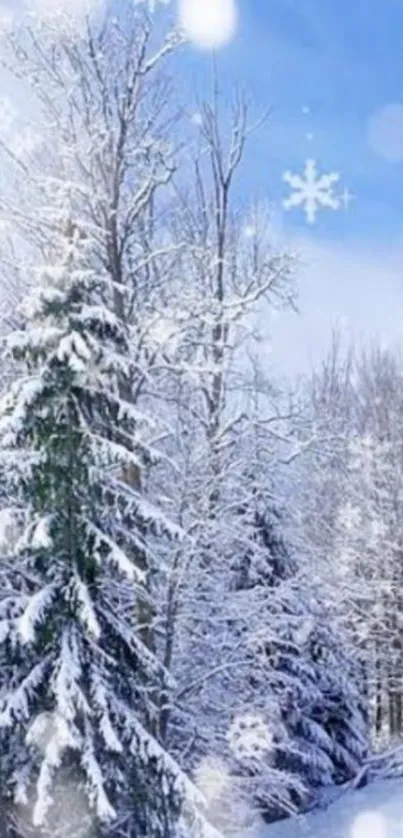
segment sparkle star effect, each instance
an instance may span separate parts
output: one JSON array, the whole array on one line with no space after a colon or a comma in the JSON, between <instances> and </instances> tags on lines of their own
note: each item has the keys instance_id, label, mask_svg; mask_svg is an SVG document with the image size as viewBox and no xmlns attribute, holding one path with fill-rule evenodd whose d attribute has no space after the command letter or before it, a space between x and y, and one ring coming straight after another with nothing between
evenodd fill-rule
<instances>
[{"instance_id":1,"label":"sparkle star effect","mask_svg":"<svg viewBox=\"0 0 403 838\"><path fill-rule=\"evenodd\" d=\"M336 210L340 208L342 201L334 192L334 188L340 179L340 175L334 172L320 174L315 160L307 159L302 175L286 171L283 175L283 179L292 189L291 195L283 201L283 206L286 211L302 206L304 211L306 219L309 224L314 224L318 211L321 207Z\"/></svg>"},{"instance_id":2,"label":"sparkle star effect","mask_svg":"<svg viewBox=\"0 0 403 838\"><path fill-rule=\"evenodd\" d=\"M351 203L355 198L355 197L347 187L340 196L340 200L345 209L348 209Z\"/></svg>"}]
</instances>

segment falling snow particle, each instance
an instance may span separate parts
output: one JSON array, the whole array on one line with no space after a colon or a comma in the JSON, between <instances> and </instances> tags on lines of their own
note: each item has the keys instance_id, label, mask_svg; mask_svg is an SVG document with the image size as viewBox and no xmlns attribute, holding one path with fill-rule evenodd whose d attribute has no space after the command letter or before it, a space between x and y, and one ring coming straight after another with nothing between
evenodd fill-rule
<instances>
[{"instance_id":1,"label":"falling snow particle","mask_svg":"<svg viewBox=\"0 0 403 838\"><path fill-rule=\"evenodd\" d=\"M199 127L202 126L203 122L203 118L201 113L200 112L196 112L192 115L191 120L192 124Z\"/></svg>"},{"instance_id":2,"label":"falling snow particle","mask_svg":"<svg viewBox=\"0 0 403 838\"><path fill-rule=\"evenodd\" d=\"M16 111L7 96L2 96L0 99L0 115L1 129L2 135L8 134L14 123L16 118Z\"/></svg>"},{"instance_id":3,"label":"falling snow particle","mask_svg":"<svg viewBox=\"0 0 403 838\"><path fill-rule=\"evenodd\" d=\"M21 131L14 133L12 144L12 151L17 159L25 160L28 158L39 149L41 143L41 139L40 135L35 133L29 126L25 126Z\"/></svg>"},{"instance_id":4,"label":"falling snow particle","mask_svg":"<svg viewBox=\"0 0 403 838\"><path fill-rule=\"evenodd\" d=\"M208 757L203 760L196 770L195 775L196 786L208 803L219 797L229 788L231 781L227 766L222 759L212 757Z\"/></svg>"},{"instance_id":5,"label":"falling snow particle","mask_svg":"<svg viewBox=\"0 0 403 838\"><path fill-rule=\"evenodd\" d=\"M0 9L0 36L6 35L11 31L13 24L14 20L13 15L10 10L5 8L1 4Z\"/></svg>"},{"instance_id":6,"label":"falling snow particle","mask_svg":"<svg viewBox=\"0 0 403 838\"><path fill-rule=\"evenodd\" d=\"M256 234L256 228L254 225L250 224L251 225L246 225L243 231L244 237L247 239L251 239L255 238Z\"/></svg>"},{"instance_id":7,"label":"falling snow particle","mask_svg":"<svg viewBox=\"0 0 403 838\"><path fill-rule=\"evenodd\" d=\"M304 620L301 625L298 629L295 635L295 641L300 647L304 646L308 641L314 629L314 622L312 618L307 618L309 619Z\"/></svg>"},{"instance_id":8,"label":"falling snow particle","mask_svg":"<svg viewBox=\"0 0 403 838\"><path fill-rule=\"evenodd\" d=\"M283 179L293 190L289 198L283 201L284 209L289 210L303 205L307 222L311 224L315 223L317 212L320 207L336 210L340 208L341 200L334 193L333 189L340 179L340 175L336 173L329 173L319 174L314 160L310 159L306 161L303 173L300 175L286 171L283 175Z\"/></svg>"}]
</instances>

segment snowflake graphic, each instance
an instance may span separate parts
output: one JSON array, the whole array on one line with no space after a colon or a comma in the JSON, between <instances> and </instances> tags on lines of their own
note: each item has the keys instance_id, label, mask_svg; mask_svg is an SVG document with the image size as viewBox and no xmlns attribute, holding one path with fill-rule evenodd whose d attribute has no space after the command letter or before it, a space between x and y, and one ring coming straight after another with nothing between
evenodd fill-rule
<instances>
[{"instance_id":1,"label":"snowflake graphic","mask_svg":"<svg viewBox=\"0 0 403 838\"><path fill-rule=\"evenodd\" d=\"M283 180L288 183L293 191L290 197L283 201L283 206L287 210L300 206L304 207L305 214L308 224L314 224L319 207L324 207L336 210L341 207L341 199L333 193L334 185L339 182L341 176L337 173L331 173L319 174L315 160L309 159L305 162L304 173L300 175L286 171L283 175Z\"/></svg>"},{"instance_id":2,"label":"snowflake graphic","mask_svg":"<svg viewBox=\"0 0 403 838\"><path fill-rule=\"evenodd\" d=\"M160 4L169 5L170 0L134 0L134 5L147 5L148 10L151 14L155 13L158 5Z\"/></svg>"},{"instance_id":3,"label":"snowflake graphic","mask_svg":"<svg viewBox=\"0 0 403 838\"><path fill-rule=\"evenodd\" d=\"M230 728L227 736L229 745L233 753L238 760L253 759L259 759L271 749L273 745L273 737L265 722L261 716L252 714L246 714L235 719Z\"/></svg>"}]
</instances>

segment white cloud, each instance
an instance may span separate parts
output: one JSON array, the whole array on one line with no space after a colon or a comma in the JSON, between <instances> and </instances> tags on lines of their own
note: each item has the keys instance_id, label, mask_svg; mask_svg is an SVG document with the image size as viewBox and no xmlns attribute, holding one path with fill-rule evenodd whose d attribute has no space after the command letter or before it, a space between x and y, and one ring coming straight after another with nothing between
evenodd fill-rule
<instances>
[{"instance_id":1,"label":"white cloud","mask_svg":"<svg viewBox=\"0 0 403 838\"><path fill-rule=\"evenodd\" d=\"M178 0L179 23L187 38L199 48L208 50L220 48L232 40L236 32L238 19L236 0Z\"/></svg>"},{"instance_id":2,"label":"white cloud","mask_svg":"<svg viewBox=\"0 0 403 838\"><path fill-rule=\"evenodd\" d=\"M293 239L283 234L281 245L300 255L301 264L296 273L299 314L283 311L276 320L264 313L267 333L271 338L270 366L276 373L290 375L309 373L313 366L318 367L329 349L332 329L339 328L347 346L352 340L359 348L367 345L375 338L384 348L402 346L403 299L401 292L401 267L403 259L403 247L397 242L388 244L388 248L377 247L374 243L348 244L331 241L321 241L311 237Z\"/></svg>"}]
</instances>

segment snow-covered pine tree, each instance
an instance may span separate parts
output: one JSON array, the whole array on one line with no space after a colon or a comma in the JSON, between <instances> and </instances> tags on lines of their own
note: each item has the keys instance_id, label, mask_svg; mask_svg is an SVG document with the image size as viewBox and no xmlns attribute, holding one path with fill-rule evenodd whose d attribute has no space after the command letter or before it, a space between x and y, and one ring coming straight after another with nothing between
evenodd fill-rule
<instances>
[{"instance_id":1,"label":"snow-covered pine tree","mask_svg":"<svg viewBox=\"0 0 403 838\"><path fill-rule=\"evenodd\" d=\"M247 593L248 603L254 602L257 613L255 641L251 648L250 689L249 702L258 709L261 695L271 696L272 718L266 718L273 735L272 748L258 760L245 761L245 766L257 777L256 788L257 801L266 819L272 820L295 808L303 808L319 788L337 783L354 776L366 755L368 748L368 728L365 704L353 663L320 604L318 593L306 581L281 534L281 518L271 504L261 496L255 497L249 510L244 510L245 525L249 521L252 545L241 566L239 587ZM277 786L283 793L276 798L266 779L277 777Z\"/></svg>"},{"instance_id":2,"label":"snow-covered pine tree","mask_svg":"<svg viewBox=\"0 0 403 838\"><path fill-rule=\"evenodd\" d=\"M12 148L3 147L9 181L1 199L17 244L11 260L23 287L42 286L25 307L24 330L7 341L15 371L22 374L3 408L2 459L7 501L2 512L2 603L11 620L3 623L1 696L3 745L0 772L4 797L32 800L37 823L45 814L48 782L54 767L53 799L45 818L52 836L58 825L75 834L99 814L117 814L112 831L131 836L166 834L171 816L169 803L187 798L175 838L192 837L196 827L188 829L189 818L204 836L216 834L205 820L206 801L157 744L161 727L159 711L169 703L169 680L157 662L155 604L150 579L160 576L163 534L169 523L148 504L145 486L154 452L147 441L156 429L142 413L139 401L146 383L156 396L160 416L159 381L154 372L160 354L149 341L167 292L172 243L159 240L158 195L174 174L171 118L165 113L169 86L159 68L179 39L170 33L157 45L151 17L128 1L97 22L91 14L82 27L67 10L18 17L1 46L1 60L32 103L28 121ZM38 630L27 643L21 628L35 610ZM61 648L70 655L72 669L66 701L61 694L62 680L70 677ZM77 551L77 563L67 561L63 532ZM48 522L44 545L32 535L39 521ZM32 671L38 672L38 685L27 698L24 689ZM12 713L13 690L18 688L22 706ZM44 253L47 265L39 278L36 266ZM5 258L2 272L8 276L11 268ZM97 762L91 762L91 733ZM71 822L73 808L82 816Z\"/></svg>"},{"instance_id":3,"label":"snow-covered pine tree","mask_svg":"<svg viewBox=\"0 0 403 838\"><path fill-rule=\"evenodd\" d=\"M311 709L314 700L320 698L314 667L302 650L303 636L310 628L302 602L303 596L301 587L297 585L296 567L281 535L281 520L267 491L265 498L261 491L251 495L249 506L241 511L244 523L249 532L250 548L241 561L238 585L240 608L242 601L254 604L252 623L248 628L248 651L250 662L247 674L248 704L261 710L272 736L272 747L266 755L263 751L258 760L243 760L243 770L247 770L255 776L255 794L258 805L267 820L272 820L303 807L306 803L311 787L320 783L321 778L331 783L331 761L323 750L316 724L311 725ZM273 794L273 783L266 782L270 774L277 774L277 794ZM266 706L262 706L262 695Z\"/></svg>"},{"instance_id":4,"label":"snow-covered pine tree","mask_svg":"<svg viewBox=\"0 0 403 838\"><path fill-rule=\"evenodd\" d=\"M127 818L131 836L168 836L178 810L180 774L154 737L155 697L165 680L165 673L141 638L141 602L148 600L147 580L135 557L144 555L144 527L161 526L156 514L122 478L122 468L141 465L153 456L146 444L148 419L119 397L117 380L129 366L127 329L112 311L113 284L108 274L92 267L91 245L74 231L70 239L61 234L56 246L58 257L42 268L38 290L30 296L27 306L28 325L24 331L10 334L7 349L22 371L1 406L0 459L7 500L1 519L7 524L7 548L3 544L1 564L3 582L0 593L0 678L1 786L4 797L33 805L33 823L38 826L52 824L53 790L72 780L87 798L89 815L98 823Z\"/></svg>"},{"instance_id":5,"label":"snow-covered pine tree","mask_svg":"<svg viewBox=\"0 0 403 838\"><path fill-rule=\"evenodd\" d=\"M313 719L322 726L332 743L330 754L332 762L332 781L337 784L352 778L357 774L369 752L370 740L369 714L363 672L358 656L353 654L340 626L339 631L318 596L310 604L310 610L312 629L309 636L306 650L314 665L320 697L312 712Z\"/></svg>"}]
</instances>

